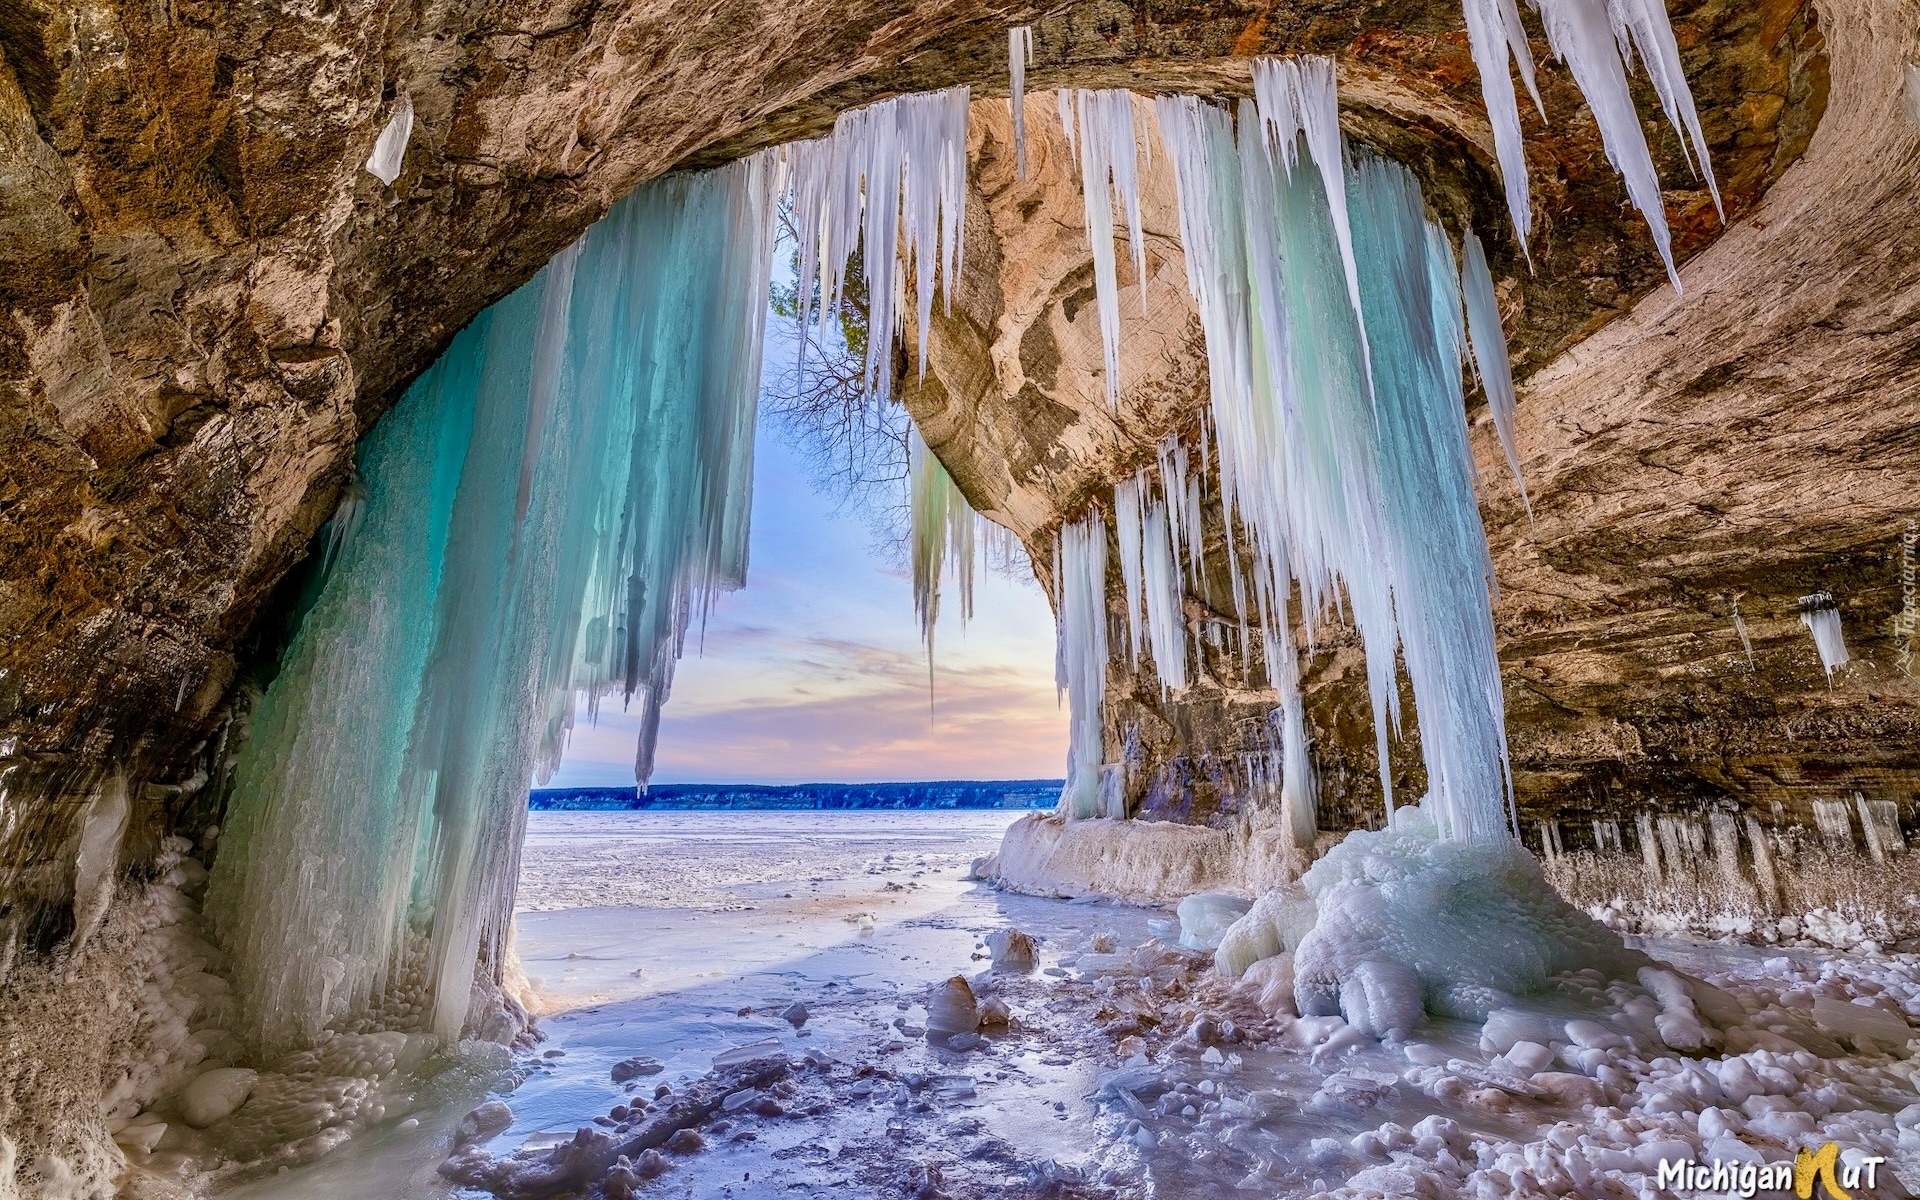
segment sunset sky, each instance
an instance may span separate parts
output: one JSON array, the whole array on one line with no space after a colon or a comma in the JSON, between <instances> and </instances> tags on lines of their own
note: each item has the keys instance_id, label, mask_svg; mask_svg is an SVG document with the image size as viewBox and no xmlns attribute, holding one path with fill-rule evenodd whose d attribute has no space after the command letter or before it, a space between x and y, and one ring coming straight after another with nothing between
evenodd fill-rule
<instances>
[{"instance_id":1,"label":"sunset sky","mask_svg":"<svg viewBox=\"0 0 1920 1200\"><path fill-rule=\"evenodd\" d=\"M1066 715L1055 699L1053 622L1049 604L1028 575L1017 583L982 569L976 580L976 618L962 633L952 600L937 632L933 707L929 712L927 664L914 616L910 576L880 559L864 517L835 511L835 499L815 492L805 468L775 430L763 425L758 439L748 587L719 598L701 650L692 643L680 664L660 735L654 779L659 782L857 782L893 780L1059 778L1065 769ZM602 710L599 726L578 728L553 787L631 784L636 725L615 703Z\"/></svg>"}]
</instances>

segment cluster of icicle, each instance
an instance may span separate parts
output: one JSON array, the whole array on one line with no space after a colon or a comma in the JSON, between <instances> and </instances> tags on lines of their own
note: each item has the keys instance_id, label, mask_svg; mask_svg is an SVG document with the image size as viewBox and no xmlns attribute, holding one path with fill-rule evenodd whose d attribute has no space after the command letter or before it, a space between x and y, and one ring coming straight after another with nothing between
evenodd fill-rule
<instances>
[{"instance_id":1,"label":"cluster of icicle","mask_svg":"<svg viewBox=\"0 0 1920 1200\"><path fill-rule=\"evenodd\" d=\"M209 907L232 954L248 1033L263 1051L307 1043L344 1020L380 1017L453 1036L462 1028L476 964L498 966L505 947L528 781L558 765L579 703L617 692L642 715L635 775L650 775L657 724L686 635L716 593L745 581L755 411L778 206L784 196L800 219L805 256L835 299L864 225L877 357L867 367L878 391L888 381L901 229L918 270L920 323L929 321L935 264L949 280L958 262L967 96L962 90L901 99L846 115L832 137L770 151L717 171L668 177L639 189L524 287L479 316L366 439L358 461L359 496L277 677L259 704L236 777ZM426 955L423 1011L393 1012L392 984Z\"/></svg>"},{"instance_id":2,"label":"cluster of icicle","mask_svg":"<svg viewBox=\"0 0 1920 1200\"><path fill-rule=\"evenodd\" d=\"M1682 152L1709 187L1717 208L1720 198L1694 102L1681 65L1677 43L1663 0L1530 0L1540 15L1552 51L1565 62L1594 114L1610 162L1623 177L1631 200L1644 216L1676 290L1681 286L1674 264L1659 180L1629 88L1628 73L1636 54L1654 85L1667 117L1681 135ZM1512 221L1523 250L1528 244L1532 220L1519 107L1509 67L1510 54L1543 120L1547 117L1535 83L1533 61L1515 0L1463 0L1471 48L1480 76Z\"/></svg>"},{"instance_id":3,"label":"cluster of icicle","mask_svg":"<svg viewBox=\"0 0 1920 1200\"><path fill-rule=\"evenodd\" d=\"M363 442L357 470L365 494L271 686L258 704L237 770L207 908L231 952L248 1034L263 1051L310 1042L341 1018L377 1011L407 957L426 955L426 1009L403 1018L447 1035L460 1032L477 961L497 964L505 945L529 777L558 762L577 696L623 691L655 721L688 623L712 592L744 581L754 422L780 160L765 154L711 173L671 177L638 190L526 285L476 318Z\"/></svg>"},{"instance_id":4,"label":"cluster of icicle","mask_svg":"<svg viewBox=\"0 0 1920 1200\"><path fill-rule=\"evenodd\" d=\"M1290 608L1295 590L1307 639L1327 618L1344 611L1362 634L1376 715L1383 783L1391 796L1386 742L1401 723L1394 662L1403 655L1417 706L1432 798L1451 837L1485 842L1511 835L1504 709L1490 613L1491 565L1473 489L1461 367L1469 354L1487 385L1505 445L1511 446L1511 379L1484 253L1468 233L1463 268L1445 232L1427 220L1417 184L1402 167L1367 155L1348 157L1340 135L1331 61L1307 59L1257 62L1254 97L1233 111L1189 97L1160 98L1154 113L1178 186L1183 247L1208 349L1211 423L1225 512L1244 534L1250 557L1227 556L1243 640L1257 636L1272 684L1281 694L1282 802L1297 833L1312 831L1312 801ZM1188 675L1180 579L1198 574L1193 493L1175 472L1162 469L1157 497L1148 472L1119 484L1112 503L1132 658L1150 654L1165 687L1182 687ZM1091 816L1104 789L1098 698L1104 693L1106 518L1096 513L1064 529L1059 550L1060 674L1074 704L1068 811Z\"/></svg>"}]
</instances>

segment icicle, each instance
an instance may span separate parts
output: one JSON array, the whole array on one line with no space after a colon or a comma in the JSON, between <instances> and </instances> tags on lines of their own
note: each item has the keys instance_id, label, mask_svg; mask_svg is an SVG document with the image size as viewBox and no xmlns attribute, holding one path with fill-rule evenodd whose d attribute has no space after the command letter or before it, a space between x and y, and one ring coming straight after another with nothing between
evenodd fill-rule
<instances>
[{"instance_id":1,"label":"icicle","mask_svg":"<svg viewBox=\"0 0 1920 1200\"><path fill-rule=\"evenodd\" d=\"M1350 302L1361 325L1362 357L1370 362L1346 191L1343 140L1339 125L1336 74L1333 60L1320 55L1285 59L1257 58L1252 67L1256 106L1289 173L1297 161L1295 135L1303 135L1310 154L1321 175L1339 244Z\"/></svg>"},{"instance_id":2,"label":"icicle","mask_svg":"<svg viewBox=\"0 0 1920 1200\"><path fill-rule=\"evenodd\" d=\"M1130 661L1137 665L1145 634L1143 598L1142 547L1143 496L1146 492L1142 472L1117 483L1114 490L1114 522L1128 622Z\"/></svg>"},{"instance_id":3,"label":"icicle","mask_svg":"<svg viewBox=\"0 0 1920 1200\"><path fill-rule=\"evenodd\" d=\"M1309 647L1316 622L1345 603L1362 637L1373 704L1382 785L1392 803L1388 739L1400 725L1395 653L1403 654L1416 698L1433 807L1449 837L1474 841L1500 840L1513 834L1501 685L1490 614L1491 562L1476 504L1462 398L1461 360L1468 341L1458 269L1443 234L1426 223L1417 187L1404 170L1363 155L1349 171L1342 162L1330 64L1265 62L1256 67L1256 101L1242 102L1238 129L1224 110L1176 96L1158 102L1159 123L1176 170L1183 241L1208 351L1210 408L1228 529L1245 532L1251 574L1228 557L1237 610L1258 607L1268 672L1297 745L1291 761L1306 769L1304 719L1295 722L1298 671L1288 615L1292 586L1298 584ZM1310 775L1293 788L1310 796Z\"/></svg>"},{"instance_id":4,"label":"icicle","mask_svg":"<svg viewBox=\"0 0 1920 1200\"><path fill-rule=\"evenodd\" d=\"M926 445L917 427L909 426L908 464L915 608L931 661L933 633L938 616L944 570L952 570L957 577L962 624L972 619L977 516L939 460Z\"/></svg>"},{"instance_id":5,"label":"icicle","mask_svg":"<svg viewBox=\"0 0 1920 1200\"><path fill-rule=\"evenodd\" d=\"M1131 93L1123 90L1061 91L1062 117L1073 145L1073 116L1068 107L1068 96L1078 117L1078 145L1088 238L1094 259L1096 298L1105 358L1107 404L1117 409L1120 393L1118 360L1119 338L1119 299L1114 248L1113 203L1117 197L1126 215L1129 243L1144 312L1146 304L1145 246L1140 217L1138 156Z\"/></svg>"},{"instance_id":6,"label":"icicle","mask_svg":"<svg viewBox=\"0 0 1920 1200\"><path fill-rule=\"evenodd\" d=\"M1812 633L1825 672L1830 679L1835 671L1849 663L1850 657L1844 643L1837 604L1831 594L1823 591L1799 598L1798 606L1802 622Z\"/></svg>"},{"instance_id":7,"label":"icicle","mask_svg":"<svg viewBox=\"0 0 1920 1200\"><path fill-rule=\"evenodd\" d=\"M963 255L968 89L959 87L937 92L904 96L841 114L830 138L791 144L781 150L790 168L794 221L800 237L798 291L801 325L808 320L816 278L824 295L818 316L822 330L839 310L847 265L859 246L869 307L863 387L880 404L891 396L893 336L905 325L898 299L905 266L912 264L920 373L925 374L933 296L938 280L949 302Z\"/></svg>"},{"instance_id":8,"label":"icicle","mask_svg":"<svg viewBox=\"0 0 1920 1200\"><path fill-rule=\"evenodd\" d=\"M1697 176L1705 180L1722 221L1726 215L1711 167L1708 149L1679 56L1679 48L1663 0L1609 0L1617 45L1626 60L1635 48L1660 99L1667 118L1679 135L1682 151Z\"/></svg>"},{"instance_id":9,"label":"icicle","mask_svg":"<svg viewBox=\"0 0 1920 1200\"><path fill-rule=\"evenodd\" d=\"M449 1038L460 1034L479 967L497 972L505 955L529 778L551 770L563 750L578 696L618 691L642 702L641 774L691 614L745 576L754 417L772 256L777 158L766 153L714 172L670 176L640 188L525 286L478 316L361 443L362 512L253 715L251 736L238 760L206 909L230 955L240 1005L234 1028L263 1053L311 1043L346 1021L371 1019L391 1003L418 1006L422 1028Z\"/></svg>"},{"instance_id":10,"label":"icicle","mask_svg":"<svg viewBox=\"0 0 1920 1200\"><path fill-rule=\"evenodd\" d=\"M1494 136L1496 157L1500 167L1509 210L1519 245L1530 261L1531 210L1528 173L1517 101L1509 67L1510 57L1517 62L1526 85L1544 121L1545 115L1535 83L1532 57L1514 0L1464 0L1465 17L1473 56L1481 78L1483 95Z\"/></svg>"},{"instance_id":11,"label":"icicle","mask_svg":"<svg viewBox=\"0 0 1920 1200\"><path fill-rule=\"evenodd\" d=\"M1024 106L1026 69L1033 64L1033 32L1031 26L1020 26L1009 29L1009 62L1011 107L1017 176L1023 182L1026 177L1025 128Z\"/></svg>"},{"instance_id":12,"label":"icicle","mask_svg":"<svg viewBox=\"0 0 1920 1200\"><path fill-rule=\"evenodd\" d=\"M1567 64L1594 114L1609 161L1624 179L1629 196L1646 219L1656 247L1677 293L1682 287L1672 258L1671 243L1659 181L1634 104L1608 11L1608 0L1538 0L1548 39L1556 54Z\"/></svg>"},{"instance_id":13,"label":"icicle","mask_svg":"<svg viewBox=\"0 0 1920 1200\"><path fill-rule=\"evenodd\" d=\"M1070 704L1069 770L1061 805L1071 818L1091 817L1100 815L1104 753L1102 712L1108 660L1106 590L1107 533L1104 519L1097 511L1079 521L1063 526L1057 546L1058 682L1066 690Z\"/></svg>"},{"instance_id":14,"label":"icicle","mask_svg":"<svg viewBox=\"0 0 1920 1200\"><path fill-rule=\"evenodd\" d=\"M1753 650L1746 625L1739 610L1737 600L1732 601L1732 617L1734 629L1740 641L1750 672L1754 667L1754 659Z\"/></svg>"},{"instance_id":15,"label":"icicle","mask_svg":"<svg viewBox=\"0 0 1920 1200\"><path fill-rule=\"evenodd\" d=\"M1518 457L1515 429L1516 403L1509 354L1487 261L1479 239L1469 229L1464 236L1464 265L1461 276L1468 330L1474 359L1504 453L1528 516L1532 520L1531 507Z\"/></svg>"},{"instance_id":16,"label":"icicle","mask_svg":"<svg viewBox=\"0 0 1920 1200\"><path fill-rule=\"evenodd\" d=\"M391 185L401 173L405 151L409 141L414 119L414 111L409 92L401 91L396 101L391 117L379 136L364 168L380 180L385 185Z\"/></svg>"},{"instance_id":17,"label":"icicle","mask_svg":"<svg viewBox=\"0 0 1920 1200\"><path fill-rule=\"evenodd\" d=\"M1184 600L1173 519L1166 501L1154 500L1146 507L1142 554L1148 641L1164 696L1168 690L1181 690L1188 686Z\"/></svg>"}]
</instances>

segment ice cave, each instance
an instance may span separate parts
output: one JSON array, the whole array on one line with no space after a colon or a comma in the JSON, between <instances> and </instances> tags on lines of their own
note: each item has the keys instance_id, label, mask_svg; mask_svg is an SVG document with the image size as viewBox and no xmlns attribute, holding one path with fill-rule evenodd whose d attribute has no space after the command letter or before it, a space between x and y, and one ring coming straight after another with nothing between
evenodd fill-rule
<instances>
[{"instance_id":1,"label":"ice cave","mask_svg":"<svg viewBox=\"0 0 1920 1200\"><path fill-rule=\"evenodd\" d=\"M154 6L0 3L0 1200L611 1200L789 1196L971 1198L1896 1196L1920 1193L1920 599L1920 3L1915 0L1235 0L1217 5L835 3Z\"/></svg>"}]
</instances>

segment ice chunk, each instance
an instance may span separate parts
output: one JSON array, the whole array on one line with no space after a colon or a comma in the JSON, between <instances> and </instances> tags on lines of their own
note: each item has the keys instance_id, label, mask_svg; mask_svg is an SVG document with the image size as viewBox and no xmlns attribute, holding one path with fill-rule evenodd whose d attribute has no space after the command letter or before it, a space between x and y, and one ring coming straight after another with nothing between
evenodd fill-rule
<instances>
[{"instance_id":1,"label":"ice chunk","mask_svg":"<svg viewBox=\"0 0 1920 1200\"><path fill-rule=\"evenodd\" d=\"M1030 972L1035 968L1036 954L1034 941L1028 934L1016 929L1000 929L988 933L985 939L992 961L993 970L1020 973Z\"/></svg>"},{"instance_id":2,"label":"ice chunk","mask_svg":"<svg viewBox=\"0 0 1920 1200\"><path fill-rule=\"evenodd\" d=\"M956 975L937 987L927 1002L927 1030L930 1036L945 1036L973 1032L979 1025L979 1012L977 1002L971 989L964 977Z\"/></svg>"},{"instance_id":3,"label":"ice chunk","mask_svg":"<svg viewBox=\"0 0 1920 1200\"><path fill-rule=\"evenodd\" d=\"M1523 1042L1549 1043L1563 1038L1563 1027L1552 1017L1522 1008L1506 1007L1488 1013L1482 1027L1480 1042L1482 1049L1499 1054L1504 1054Z\"/></svg>"},{"instance_id":4,"label":"ice chunk","mask_svg":"<svg viewBox=\"0 0 1920 1200\"><path fill-rule=\"evenodd\" d=\"M227 1067L207 1071L194 1078L181 1093L178 1103L183 1120L193 1128L205 1128L230 1116L248 1099L259 1077L257 1072L250 1069Z\"/></svg>"},{"instance_id":5,"label":"ice chunk","mask_svg":"<svg viewBox=\"0 0 1920 1200\"><path fill-rule=\"evenodd\" d=\"M1177 907L1181 928L1180 944L1192 949L1210 949L1218 946L1228 927L1245 915L1252 907L1252 901L1240 896L1222 893L1199 893L1183 899Z\"/></svg>"},{"instance_id":6,"label":"ice chunk","mask_svg":"<svg viewBox=\"0 0 1920 1200\"><path fill-rule=\"evenodd\" d=\"M1829 1032L1850 1037L1863 1037L1885 1046L1903 1051L1909 1040L1916 1036L1908 1022L1901 1017L1880 1007L1842 1001L1829 996L1821 996L1815 1000L1812 1012L1814 1021Z\"/></svg>"},{"instance_id":7,"label":"ice chunk","mask_svg":"<svg viewBox=\"0 0 1920 1200\"><path fill-rule=\"evenodd\" d=\"M1255 963L1295 949L1314 925L1316 912L1313 900L1297 885L1268 892L1257 899L1247 913L1229 927L1221 937L1215 957L1216 971L1229 978L1241 978Z\"/></svg>"},{"instance_id":8,"label":"ice chunk","mask_svg":"<svg viewBox=\"0 0 1920 1200\"><path fill-rule=\"evenodd\" d=\"M414 120L414 109L409 93L403 90L399 93L389 120L381 132L364 167L385 185L391 185L402 171L404 154L409 141Z\"/></svg>"}]
</instances>

